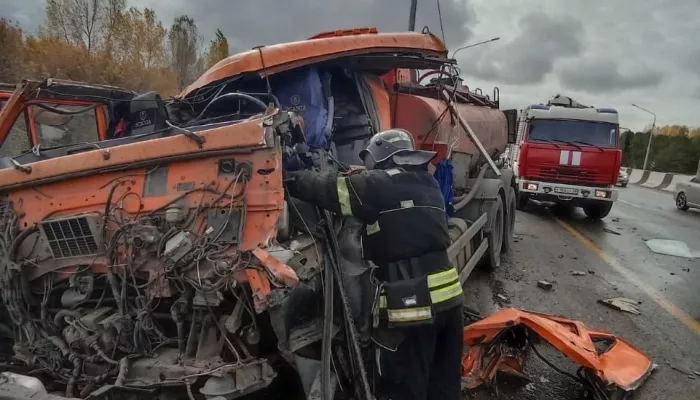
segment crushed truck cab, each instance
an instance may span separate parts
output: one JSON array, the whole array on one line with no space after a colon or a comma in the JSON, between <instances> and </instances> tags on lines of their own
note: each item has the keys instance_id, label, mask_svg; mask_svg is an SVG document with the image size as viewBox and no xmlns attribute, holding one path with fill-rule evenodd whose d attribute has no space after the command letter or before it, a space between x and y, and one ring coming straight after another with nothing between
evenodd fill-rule
<instances>
[{"instance_id":1,"label":"crushed truck cab","mask_svg":"<svg viewBox=\"0 0 700 400\"><path fill-rule=\"evenodd\" d=\"M24 148L0 158L0 319L12 349L5 355L18 361L17 374L38 371L40 393L46 384L66 397L112 398L128 396L169 399L204 398L247 398L274 390L294 400L324 391L335 398L371 399L367 361L372 360L371 311L376 289L371 280L372 266L362 258L358 220L330 215L286 193L283 177L286 170L347 170L361 163L357 155L373 134L391 128L404 128L413 134L417 147L439 153L430 168L440 183L448 213L451 245L447 252L464 285L477 263L497 267L512 238L516 201L515 176L502 159L510 130L494 89L493 97L464 85L443 43L431 33L379 33L373 28L323 33L307 40L258 48L222 59L173 100L165 101L154 93L135 94L122 89L52 80L21 83L0 112L0 139L7 143L18 121L26 121Z\"/></svg>"}]
</instances>

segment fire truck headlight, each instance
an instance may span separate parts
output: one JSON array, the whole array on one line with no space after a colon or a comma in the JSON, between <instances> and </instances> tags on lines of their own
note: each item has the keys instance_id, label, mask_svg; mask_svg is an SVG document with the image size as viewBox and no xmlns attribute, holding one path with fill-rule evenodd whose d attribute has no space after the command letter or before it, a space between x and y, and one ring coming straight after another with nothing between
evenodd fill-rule
<instances>
[{"instance_id":1,"label":"fire truck headlight","mask_svg":"<svg viewBox=\"0 0 700 400\"><path fill-rule=\"evenodd\" d=\"M531 190L535 191L538 190L538 184L534 183L528 183L526 184L526 188L527 190Z\"/></svg>"},{"instance_id":2,"label":"fire truck headlight","mask_svg":"<svg viewBox=\"0 0 700 400\"><path fill-rule=\"evenodd\" d=\"M608 196L608 192L604 191L596 190L595 193L595 197L602 198L607 198Z\"/></svg>"}]
</instances>

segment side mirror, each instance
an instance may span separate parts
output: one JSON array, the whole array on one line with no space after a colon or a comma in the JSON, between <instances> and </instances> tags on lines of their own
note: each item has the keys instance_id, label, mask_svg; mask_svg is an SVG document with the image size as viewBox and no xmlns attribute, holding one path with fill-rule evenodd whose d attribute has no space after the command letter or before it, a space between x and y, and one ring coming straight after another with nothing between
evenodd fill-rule
<instances>
[{"instance_id":1,"label":"side mirror","mask_svg":"<svg viewBox=\"0 0 700 400\"><path fill-rule=\"evenodd\" d=\"M517 142L518 120L517 121L518 110L515 109L503 110L503 112L506 118L507 124L508 144L514 144Z\"/></svg>"}]
</instances>

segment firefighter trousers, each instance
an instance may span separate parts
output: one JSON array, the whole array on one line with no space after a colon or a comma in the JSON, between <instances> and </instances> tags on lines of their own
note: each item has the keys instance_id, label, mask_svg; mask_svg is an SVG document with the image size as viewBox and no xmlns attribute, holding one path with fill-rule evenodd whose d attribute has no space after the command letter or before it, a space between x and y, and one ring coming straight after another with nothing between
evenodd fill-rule
<instances>
[{"instance_id":1,"label":"firefighter trousers","mask_svg":"<svg viewBox=\"0 0 700 400\"><path fill-rule=\"evenodd\" d=\"M399 328L406 337L395 352L379 347L375 350L376 364L382 388L379 399L396 400L459 400L461 389L461 360L463 345L463 316L461 304L446 310L438 312L433 324L403 328Z\"/></svg>"}]
</instances>

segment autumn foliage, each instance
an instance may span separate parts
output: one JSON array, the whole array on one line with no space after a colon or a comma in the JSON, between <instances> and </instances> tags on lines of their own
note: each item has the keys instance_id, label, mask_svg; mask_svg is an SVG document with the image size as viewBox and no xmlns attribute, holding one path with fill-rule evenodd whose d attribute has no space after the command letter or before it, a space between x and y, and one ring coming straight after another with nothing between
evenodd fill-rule
<instances>
[{"instance_id":1,"label":"autumn foliage","mask_svg":"<svg viewBox=\"0 0 700 400\"><path fill-rule=\"evenodd\" d=\"M0 20L0 82L13 83L27 78L40 79L50 77L118 86L140 92L155 90L163 96L173 95L203 72L206 65L211 65L228 55L227 41L222 32L217 30L216 37L206 51L202 50L202 42L193 19L187 16L179 16L168 30L159 19L154 10L148 8L126 7L126 0L46 0L46 22L34 36L25 35L17 25L4 19Z\"/></svg>"}]
</instances>

